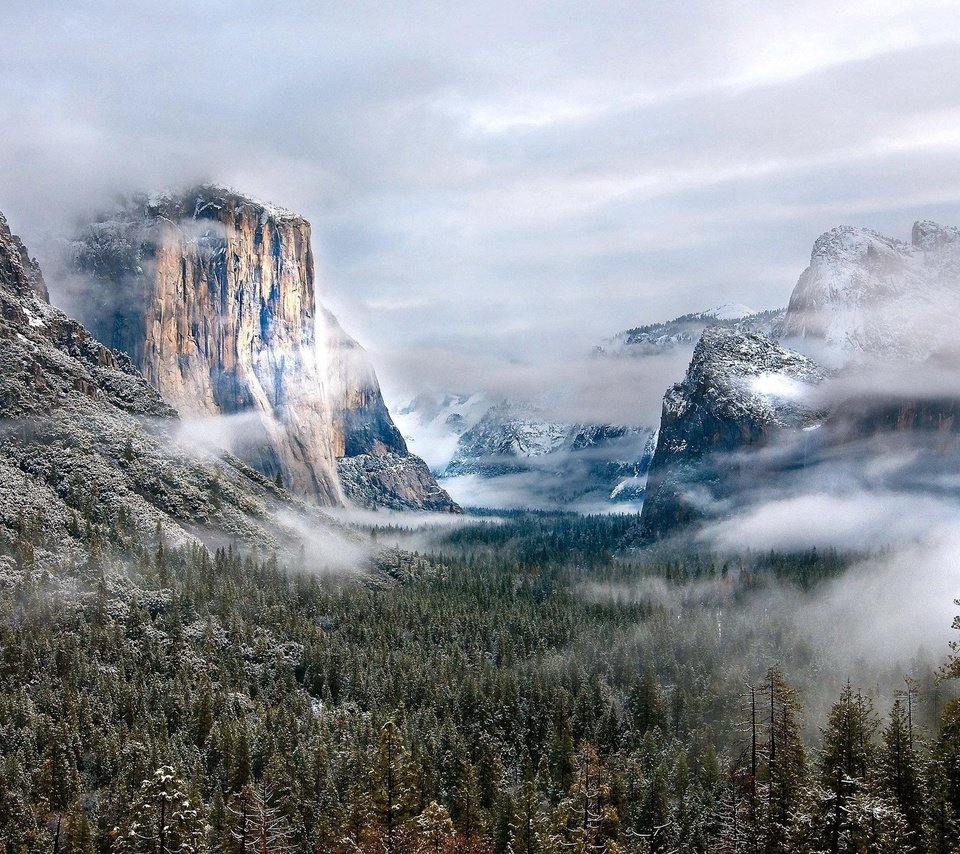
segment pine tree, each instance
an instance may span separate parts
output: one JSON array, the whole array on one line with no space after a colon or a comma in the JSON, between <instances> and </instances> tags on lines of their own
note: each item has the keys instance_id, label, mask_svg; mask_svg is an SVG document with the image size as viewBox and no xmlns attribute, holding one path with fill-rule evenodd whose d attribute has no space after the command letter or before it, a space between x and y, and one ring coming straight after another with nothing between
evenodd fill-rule
<instances>
[{"instance_id":1,"label":"pine tree","mask_svg":"<svg viewBox=\"0 0 960 854\"><path fill-rule=\"evenodd\" d=\"M397 724L391 719L381 728L373 770L373 808L382 837L384 851L389 854L400 850L407 835L408 823L412 817L417 798L415 776L407 747Z\"/></svg>"},{"instance_id":2,"label":"pine tree","mask_svg":"<svg viewBox=\"0 0 960 854\"><path fill-rule=\"evenodd\" d=\"M871 703L859 691L854 692L848 681L830 712L823 734L823 746L820 759L822 780L822 788L818 794L818 823L822 843L831 854L858 851L857 846L867 827L876 820L875 806L868 786L872 769L878 724Z\"/></svg>"},{"instance_id":3,"label":"pine tree","mask_svg":"<svg viewBox=\"0 0 960 854\"><path fill-rule=\"evenodd\" d=\"M441 854L450 850L454 836L453 823L446 807L432 800L417 819L417 824L421 841L420 850L432 854Z\"/></svg>"},{"instance_id":4,"label":"pine tree","mask_svg":"<svg viewBox=\"0 0 960 854\"><path fill-rule=\"evenodd\" d=\"M510 825L509 850L512 854L537 854L547 848L550 834L547 813L548 805L543 796L538 785L540 779L538 775L528 775L521 785L514 803L514 813Z\"/></svg>"},{"instance_id":5,"label":"pine tree","mask_svg":"<svg viewBox=\"0 0 960 854\"><path fill-rule=\"evenodd\" d=\"M295 850L293 842L293 832L286 818L275 804L272 789L262 780L257 784L248 784L232 799L227 808L229 816L230 832L239 854L286 854Z\"/></svg>"},{"instance_id":6,"label":"pine tree","mask_svg":"<svg viewBox=\"0 0 960 854\"><path fill-rule=\"evenodd\" d=\"M786 681L777 665L768 670L766 681L768 708L768 733L765 776L766 798L764 837L764 847L767 852L787 851L795 814L800 809L807 782L806 753L802 738L800 705L794 690Z\"/></svg>"},{"instance_id":7,"label":"pine tree","mask_svg":"<svg viewBox=\"0 0 960 854\"><path fill-rule=\"evenodd\" d=\"M665 728L666 720L665 706L662 694L656 683L652 670L648 667L644 669L641 679L633 686L628 701L632 729L636 734L641 736L654 727Z\"/></svg>"},{"instance_id":8,"label":"pine tree","mask_svg":"<svg viewBox=\"0 0 960 854\"><path fill-rule=\"evenodd\" d=\"M64 822L63 843L62 854L94 854L94 828L81 804L75 803L66 815Z\"/></svg>"},{"instance_id":9,"label":"pine tree","mask_svg":"<svg viewBox=\"0 0 960 854\"><path fill-rule=\"evenodd\" d=\"M117 854L192 854L205 850L205 823L199 809L191 803L184 784L170 766L161 766L151 778L143 781L139 792L127 812L127 820L123 826L115 828Z\"/></svg>"},{"instance_id":10,"label":"pine tree","mask_svg":"<svg viewBox=\"0 0 960 854\"><path fill-rule=\"evenodd\" d=\"M895 701L890 713L889 720L883 731L879 763L879 782L882 789L903 816L915 840L919 842L922 826L923 801L922 778L919 760L914 747L911 722L904 701L898 697Z\"/></svg>"}]
</instances>

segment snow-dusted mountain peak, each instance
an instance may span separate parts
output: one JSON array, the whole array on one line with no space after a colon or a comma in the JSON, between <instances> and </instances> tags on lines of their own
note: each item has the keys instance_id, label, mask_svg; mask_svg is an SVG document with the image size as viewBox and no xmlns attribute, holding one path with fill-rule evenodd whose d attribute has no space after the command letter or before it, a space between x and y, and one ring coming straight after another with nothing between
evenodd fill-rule
<instances>
[{"instance_id":1,"label":"snow-dusted mountain peak","mask_svg":"<svg viewBox=\"0 0 960 854\"><path fill-rule=\"evenodd\" d=\"M887 237L869 229L841 226L821 235L814 244L809 266L804 270L791 296L783 329L783 339L831 367L838 367L894 357L919 362L938 352L953 336L946 319L960 311L960 230L921 220L913 226L911 244Z\"/></svg>"},{"instance_id":2,"label":"snow-dusted mountain peak","mask_svg":"<svg viewBox=\"0 0 960 854\"><path fill-rule=\"evenodd\" d=\"M718 320L738 320L758 314L756 310L741 303L726 303L698 313L697 316L706 319L712 318Z\"/></svg>"},{"instance_id":3,"label":"snow-dusted mountain peak","mask_svg":"<svg viewBox=\"0 0 960 854\"><path fill-rule=\"evenodd\" d=\"M960 228L953 226L943 226L931 220L919 220L913 224L911 243L914 247L926 251L934 251L939 250L948 245L960 242Z\"/></svg>"},{"instance_id":4,"label":"snow-dusted mountain peak","mask_svg":"<svg viewBox=\"0 0 960 854\"><path fill-rule=\"evenodd\" d=\"M707 327L698 343L685 379L676 389L682 390L679 396L672 389L674 400L682 400L694 394L709 398L713 405L729 412L749 412L763 422L791 422L799 411L805 417L808 408L804 399L812 389L824 379L824 371L809 358L779 345L761 334L743 333L723 327Z\"/></svg>"}]
</instances>

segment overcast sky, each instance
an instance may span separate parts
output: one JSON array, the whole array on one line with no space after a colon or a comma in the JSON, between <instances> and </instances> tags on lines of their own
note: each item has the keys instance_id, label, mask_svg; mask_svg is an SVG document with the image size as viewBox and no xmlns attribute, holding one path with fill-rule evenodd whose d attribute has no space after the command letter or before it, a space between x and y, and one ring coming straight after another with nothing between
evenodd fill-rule
<instances>
[{"instance_id":1,"label":"overcast sky","mask_svg":"<svg viewBox=\"0 0 960 854\"><path fill-rule=\"evenodd\" d=\"M302 211L313 223L323 299L374 354L390 395L428 386L481 383L512 359L540 364L565 361L622 328L729 301L765 308L784 305L819 233L840 223L863 224L905 239L916 217L960 223L960 19L954 2L602 2L258 2L0 2L0 208L30 245L40 249L84 209L122 190L174 187L202 178Z\"/></svg>"}]
</instances>

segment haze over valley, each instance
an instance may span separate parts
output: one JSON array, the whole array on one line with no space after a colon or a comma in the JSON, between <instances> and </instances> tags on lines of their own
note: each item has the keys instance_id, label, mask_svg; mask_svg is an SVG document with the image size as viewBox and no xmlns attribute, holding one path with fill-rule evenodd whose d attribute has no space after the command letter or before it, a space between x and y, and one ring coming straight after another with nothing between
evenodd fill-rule
<instances>
[{"instance_id":1,"label":"haze over valley","mask_svg":"<svg viewBox=\"0 0 960 854\"><path fill-rule=\"evenodd\" d=\"M33 4L0 2L0 748L0 836L7 854L557 854L960 853L960 85L960 21L949 3L624 3L283 4Z\"/></svg>"}]
</instances>

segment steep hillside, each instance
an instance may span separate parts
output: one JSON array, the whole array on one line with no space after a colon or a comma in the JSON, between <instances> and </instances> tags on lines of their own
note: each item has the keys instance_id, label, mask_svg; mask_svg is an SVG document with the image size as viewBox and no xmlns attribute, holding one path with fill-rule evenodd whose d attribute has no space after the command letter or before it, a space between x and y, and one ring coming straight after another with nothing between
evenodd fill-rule
<instances>
[{"instance_id":1,"label":"steep hillside","mask_svg":"<svg viewBox=\"0 0 960 854\"><path fill-rule=\"evenodd\" d=\"M244 414L243 426L229 437L229 447L258 471L320 505L340 505L345 498L359 503L443 510L457 509L424 473L421 461L411 457L384 404L374 371L365 353L316 302L310 225L302 216L214 187L199 187L182 194L134 198L118 210L85 228L72 245L72 265L85 291L81 317L97 336L130 355L142 374L187 417ZM392 473L388 480L378 475L386 466ZM384 457L377 463L356 457ZM343 478L337 468L346 468L351 475Z\"/></svg>"},{"instance_id":2,"label":"steep hillside","mask_svg":"<svg viewBox=\"0 0 960 854\"><path fill-rule=\"evenodd\" d=\"M772 446L785 428L817 428L824 414L809 402L812 390L825 379L822 370L808 358L782 347L762 335L738 332L720 327L710 327L703 332L684 380L670 388L665 396L658 440L648 476L647 496L642 510L639 540L647 542L663 538L683 526L713 513L717 504L736 490L753 465L749 453Z\"/></svg>"},{"instance_id":3,"label":"steep hillside","mask_svg":"<svg viewBox=\"0 0 960 854\"><path fill-rule=\"evenodd\" d=\"M41 271L0 215L0 499L0 554L48 566L84 563L113 548L124 552L141 542L154 542L158 530L170 544L197 542L219 545L235 542L266 549L300 549L308 541L317 546L325 537L328 549L311 548L316 561L332 564L360 559L363 550L344 536L318 510L310 508L234 457L223 455L186 437L176 413L123 354L100 344L85 328L48 303Z\"/></svg>"}]
</instances>

